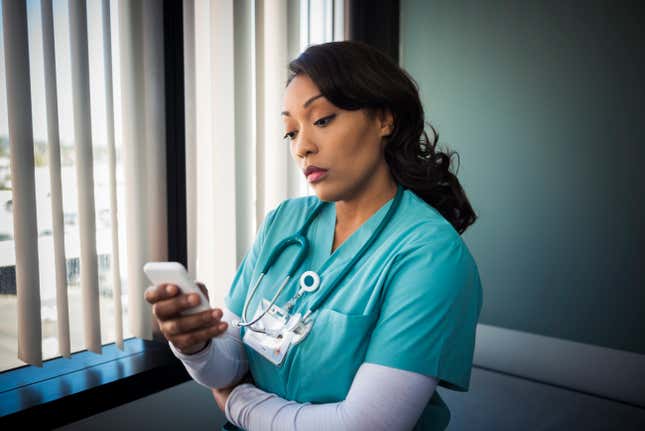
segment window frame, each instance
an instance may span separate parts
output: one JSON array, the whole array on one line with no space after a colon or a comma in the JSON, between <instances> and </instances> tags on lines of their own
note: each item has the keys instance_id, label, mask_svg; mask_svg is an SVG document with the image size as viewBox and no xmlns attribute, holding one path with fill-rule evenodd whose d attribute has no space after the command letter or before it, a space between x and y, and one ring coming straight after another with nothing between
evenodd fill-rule
<instances>
[{"instance_id":1,"label":"window frame","mask_svg":"<svg viewBox=\"0 0 645 431\"><path fill-rule=\"evenodd\" d=\"M49 428L58 427L133 401L190 380L189 376L180 360L176 358L163 338L156 334L154 341L131 338L124 341L124 351L119 351L113 343L103 346L103 354L99 355L86 351L73 354L71 359L56 358L43 362L43 368L28 365L0 372L0 424L5 425L15 425L15 428L46 423ZM163 0L163 10L166 142L168 241L168 259L187 264L185 164L184 81L183 60L183 4L181 0Z\"/></svg>"},{"instance_id":2,"label":"window frame","mask_svg":"<svg viewBox=\"0 0 645 431\"><path fill-rule=\"evenodd\" d=\"M44 362L43 369L29 365L6 371L1 376L3 385L0 389L1 421L5 429L18 429L25 426L39 428L44 422L49 427L59 427L182 383L190 379L182 364L172 353L166 343L131 338L124 341L124 352L119 351L113 343L103 347L104 352L101 356L86 351L75 353L71 359L57 358Z\"/></svg>"},{"instance_id":3,"label":"window frame","mask_svg":"<svg viewBox=\"0 0 645 431\"><path fill-rule=\"evenodd\" d=\"M377 1L365 0L347 0L347 6L349 39L354 40L361 41L377 48L390 57L395 63L399 64L400 56L400 0ZM378 22L380 26L374 26L373 22Z\"/></svg>"}]
</instances>

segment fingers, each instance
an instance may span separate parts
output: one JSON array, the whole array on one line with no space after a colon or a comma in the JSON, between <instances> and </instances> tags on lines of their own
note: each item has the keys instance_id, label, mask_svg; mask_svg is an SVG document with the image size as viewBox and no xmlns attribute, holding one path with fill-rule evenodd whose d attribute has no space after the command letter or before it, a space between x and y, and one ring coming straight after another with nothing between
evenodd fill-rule
<instances>
[{"instance_id":1,"label":"fingers","mask_svg":"<svg viewBox=\"0 0 645 431\"><path fill-rule=\"evenodd\" d=\"M144 295L146 301L152 304L152 310L159 323L159 327L165 338L182 351L188 351L203 344L214 337L221 335L228 327L227 323L221 321L223 314L222 309L212 309L185 316L181 315L182 312L199 304L201 299L197 293L182 294L178 286L170 284L166 284L148 288ZM201 283L196 284L208 298L208 293L205 286Z\"/></svg>"},{"instance_id":2,"label":"fingers","mask_svg":"<svg viewBox=\"0 0 645 431\"><path fill-rule=\"evenodd\" d=\"M175 296L180 293L179 289L176 285L170 284L163 284L165 285L152 286L147 289L144 293L144 297L148 303L153 304L161 300L171 298Z\"/></svg>"},{"instance_id":3,"label":"fingers","mask_svg":"<svg viewBox=\"0 0 645 431\"><path fill-rule=\"evenodd\" d=\"M168 340L171 341L174 346L181 350L188 349L194 346L205 342L225 332L228 325L225 322L221 322L216 325L194 331L187 333L167 337Z\"/></svg>"},{"instance_id":4,"label":"fingers","mask_svg":"<svg viewBox=\"0 0 645 431\"><path fill-rule=\"evenodd\" d=\"M192 293L187 295L183 294L172 298L159 300L153 304L152 311L156 318L162 321L174 317L176 317L183 311L194 307L200 303L200 297L196 294Z\"/></svg>"},{"instance_id":5,"label":"fingers","mask_svg":"<svg viewBox=\"0 0 645 431\"><path fill-rule=\"evenodd\" d=\"M213 310L209 310L198 313L195 314L161 322L160 328L166 336L174 336L194 331L206 327L219 324L222 317L222 310L218 309Z\"/></svg>"}]
</instances>

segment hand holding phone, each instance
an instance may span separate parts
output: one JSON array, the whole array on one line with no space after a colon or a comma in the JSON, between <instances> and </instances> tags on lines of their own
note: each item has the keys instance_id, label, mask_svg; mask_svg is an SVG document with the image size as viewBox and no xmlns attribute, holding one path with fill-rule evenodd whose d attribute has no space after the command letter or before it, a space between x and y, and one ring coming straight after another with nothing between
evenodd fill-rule
<instances>
[{"instance_id":1,"label":"hand holding phone","mask_svg":"<svg viewBox=\"0 0 645 431\"><path fill-rule=\"evenodd\" d=\"M146 290L145 295L146 301L153 305L153 313L157 320L162 334L169 341L181 352L187 354L192 354L204 349L212 338L220 335L226 331L228 324L222 320L223 313L221 309L211 309L207 297L201 289L189 276L183 265L175 262L148 262L144 267L144 271L155 286Z\"/></svg>"},{"instance_id":2,"label":"hand holding phone","mask_svg":"<svg viewBox=\"0 0 645 431\"><path fill-rule=\"evenodd\" d=\"M179 287L182 293L186 294L195 293L200 297L200 303L194 307L186 310L181 313L183 315L193 314L210 309L209 301L193 280L191 280L189 274L182 264L175 262L149 262L144 265L143 269L150 281L156 286L167 284L173 284Z\"/></svg>"}]
</instances>

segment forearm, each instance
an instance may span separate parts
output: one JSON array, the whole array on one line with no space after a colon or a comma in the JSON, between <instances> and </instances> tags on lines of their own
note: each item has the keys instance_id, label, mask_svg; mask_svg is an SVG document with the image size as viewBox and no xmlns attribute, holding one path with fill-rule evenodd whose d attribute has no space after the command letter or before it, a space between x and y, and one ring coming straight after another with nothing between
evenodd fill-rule
<instances>
[{"instance_id":1,"label":"forearm","mask_svg":"<svg viewBox=\"0 0 645 431\"><path fill-rule=\"evenodd\" d=\"M170 347L173 352L183 363L190 376L201 385L211 388L221 388L229 386L239 381L248 371L248 363L240 336L240 329L233 327L230 321L237 317L225 308L222 320L230 324L226 332L210 341L210 345L200 352L193 354L182 354L169 342Z\"/></svg>"},{"instance_id":2,"label":"forearm","mask_svg":"<svg viewBox=\"0 0 645 431\"><path fill-rule=\"evenodd\" d=\"M266 430L385 430L412 429L429 400L436 386L436 380L427 376L372 364L363 364L357 374L346 399L342 402L322 404L297 403L263 391L250 384L238 385L227 400L225 412L228 420L247 431Z\"/></svg>"}]
</instances>

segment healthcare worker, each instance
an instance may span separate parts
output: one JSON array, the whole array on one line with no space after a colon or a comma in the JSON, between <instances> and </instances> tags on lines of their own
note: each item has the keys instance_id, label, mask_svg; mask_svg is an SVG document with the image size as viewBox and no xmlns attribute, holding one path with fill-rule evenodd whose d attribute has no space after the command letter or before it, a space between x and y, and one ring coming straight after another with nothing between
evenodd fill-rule
<instances>
[{"instance_id":1,"label":"healthcare worker","mask_svg":"<svg viewBox=\"0 0 645 431\"><path fill-rule=\"evenodd\" d=\"M176 286L162 285L145 294L173 351L196 381L212 390L217 403L229 420L223 429L272 430L363 430L446 429L450 415L435 386L461 391L468 391L477 323L483 301L477 266L460 235L477 218L451 166L452 154L439 151L435 129L430 139L424 131L424 113L414 81L398 66L374 48L358 42L334 42L310 47L290 64L282 114L286 144L316 195L286 200L268 213L238 270L222 308L182 317L181 311L194 305L192 295L179 294Z\"/></svg>"}]
</instances>

